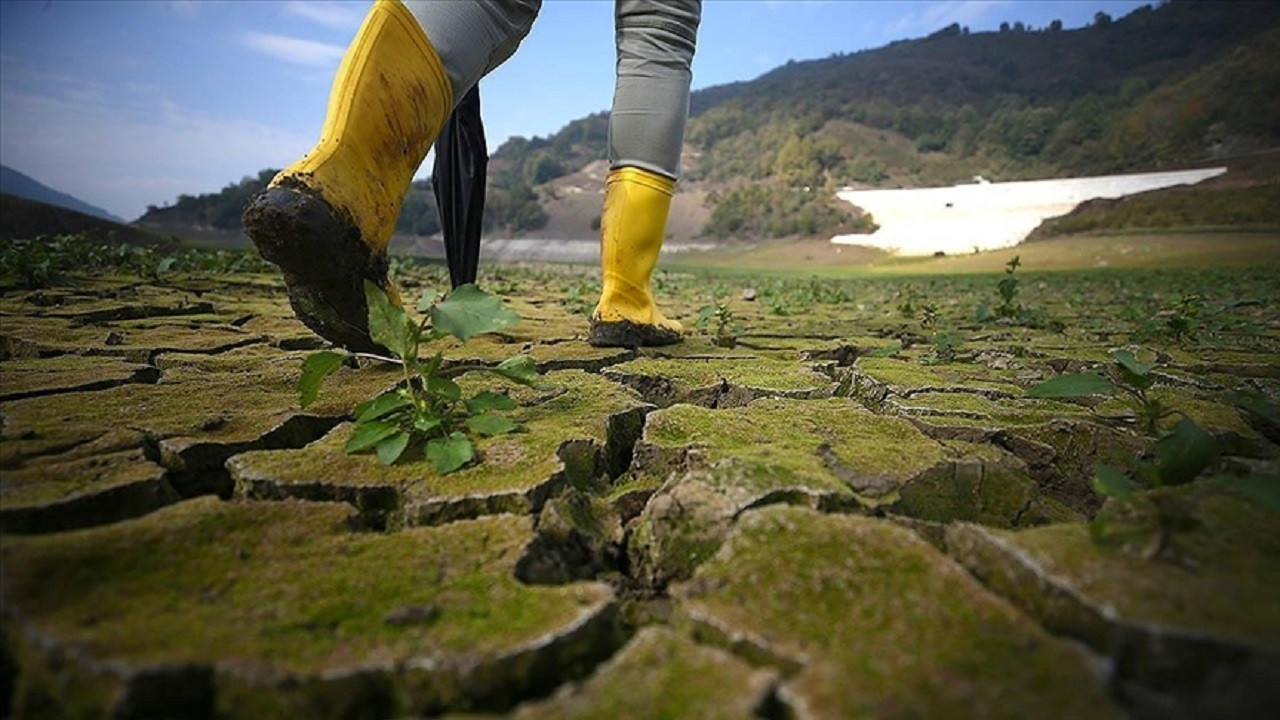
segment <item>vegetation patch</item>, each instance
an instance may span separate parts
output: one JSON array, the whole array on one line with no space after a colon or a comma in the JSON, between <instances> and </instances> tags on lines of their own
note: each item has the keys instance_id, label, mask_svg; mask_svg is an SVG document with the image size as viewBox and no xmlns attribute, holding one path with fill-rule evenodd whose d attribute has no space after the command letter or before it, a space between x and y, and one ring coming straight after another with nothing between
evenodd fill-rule
<instances>
[{"instance_id":1,"label":"vegetation patch","mask_svg":"<svg viewBox=\"0 0 1280 720\"><path fill-rule=\"evenodd\" d=\"M1085 657L1066 643L1052 637L1005 604L987 595L973 579L908 531L885 521L858 517L824 515L807 509L774 507L745 514L716 557L675 590L681 613L694 628L695 636L718 641L740 652L755 653L798 668L780 690L780 699L798 714L836 717L875 715L887 708L924 716L977 713L987 717L1024 717L1051 703L1059 717L1121 717L1089 669Z\"/></svg>"}]
</instances>

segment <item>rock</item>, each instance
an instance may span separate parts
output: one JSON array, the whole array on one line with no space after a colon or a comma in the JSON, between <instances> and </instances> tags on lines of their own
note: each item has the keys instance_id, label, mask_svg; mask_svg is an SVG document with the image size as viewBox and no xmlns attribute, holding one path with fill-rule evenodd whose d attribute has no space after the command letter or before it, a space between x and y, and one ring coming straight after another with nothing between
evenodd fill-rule
<instances>
[{"instance_id":1,"label":"rock","mask_svg":"<svg viewBox=\"0 0 1280 720\"><path fill-rule=\"evenodd\" d=\"M4 363L5 383L0 392L0 402L71 392L101 390L131 383L155 383L160 377L160 371L153 366L114 358L66 355L50 358L9 360Z\"/></svg>"},{"instance_id":2,"label":"rock","mask_svg":"<svg viewBox=\"0 0 1280 720\"><path fill-rule=\"evenodd\" d=\"M1026 392L1015 381L1013 371L992 369L981 365L962 363L927 365L903 359L867 356L858 358L852 368L853 394L874 407L888 399L902 399L925 393L960 393L999 400L1022 397Z\"/></svg>"},{"instance_id":3,"label":"rock","mask_svg":"<svg viewBox=\"0 0 1280 720\"><path fill-rule=\"evenodd\" d=\"M614 627L615 603L609 587L595 583L536 588L516 582L512 571L532 533L529 519L505 516L386 534L356 534L347 529L349 510L340 505L299 502L252 504L204 498L178 504L135 520L76 533L7 539L2 549L6 636L19 666L13 716L25 717L37 710L56 716L72 712L101 717L183 716L270 717L338 718L371 713L380 717L438 713L447 709L505 710L532 694L582 676L621 644Z\"/></svg>"},{"instance_id":4,"label":"rock","mask_svg":"<svg viewBox=\"0 0 1280 720\"><path fill-rule=\"evenodd\" d=\"M948 551L993 590L1042 622L1050 631L1079 638L1115 660L1128 699L1164 717L1261 717L1275 705L1280 678L1280 545L1275 531L1279 515L1246 501L1226 496L1205 500L1200 508L1205 528L1177 540L1184 562L1150 561L1116 548L1094 543L1085 524L1063 524L1012 533L963 523L947 529Z\"/></svg>"},{"instance_id":5,"label":"rock","mask_svg":"<svg viewBox=\"0 0 1280 720\"><path fill-rule=\"evenodd\" d=\"M110 453L67 458L56 456L33 461L21 468L4 471L0 484L0 532L25 534L56 532L115 522L145 514L178 500L179 496L169 483L166 470L146 459L139 448ZM135 436L127 439L141 441Z\"/></svg>"},{"instance_id":6,"label":"rock","mask_svg":"<svg viewBox=\"0 0 1280 720\"><path fill-rule=\"evenodd\" d=\"M104 333L101 325L82 325L71 319L16 317L6 319L3 332L8 344L20 350L16 354L25 357L49 357L61 355L83 355L118 357L133 362L144 363L164 352L219 353L262 342L265 338L228 325L209 323L154 320L118 320L111 323L112 330Z\"/></svg>"},{"instance_id":7,"label":"rock","mask_svg":"<svg viewBox=\"0 0 1280 720\"><path fill-rule=\"evenodd\" d=\"M1049 707L1058 718L1124 717L1109 700L1087 657L1073 645L1053 637L989 593L956 565L910 532L884 520L821 514L805 508L771 507L745 513L720 551L687 582L674 587L678 613L693 626L695 637L720 644L733 652L787 670L779 695L789 717L803 718L896 717L945 717L1020 718L1040 716Z\"/></svg>"},{"instance_id":8,"label":"rock","mask_svg":"<svg viewBox=\"0 0 1280 720\"><path fill-rule=\"evenodd\" d=\"M303 354L287 354L260 348L246 348L213 356L166 354L156 360L162 377L156 384L126 385L93 392L71 392L0 403L5 420L0 451L0 467L10 470L30 466L40 458L57 456L128 427L171 473L169 481L182 496L210 493L230 495L231 482L222 466L229 456L252 449L302 446L332 428L356 403L395 384L395 372L385 368L338 372L327 382L319 401L304 411L299 408L295 385Z\"/></svg>"},{"instance_id":9,"label":"rock","mask_svg":"<svg viewBox=\"0 0 1280 720\"><path fill-rule=\"evenodd\" d=\"M635 389L649 402L662 408L677 403L687 403L716 408L739 407L761 397L819 398L832 396L836 385L831 379L796 362L767 358L641 358L605 368L603 375Z\"/></svg>"},{"instance_id":10,"label":"rock","mask_svg":"<svg viewBox=\"0 0 1280 720\"><path fill-rule=\"evenodd\" d=\"M905 419L874 415L852 400L841 398L806 401L767 397L742 408L715 410L680 404L650 414L633 463L634 474L666 479L639 518L628 548L634 573L644 582L656 586L688 576L695 566L710 556L728 531L733 518L749 508L776 503L800 504L822 509L841 510L891 508L902 499L898 490L949 460L947 448L923 435Z\"/></svg>"},{"instance_id":11,"label":"rock","mask_svg":"<svg viewBox=\"0 0 1280 720\"><path fill-rule=\"evenodd\" d=\"M535 538L516 567L516 576L524 582L550 584L598 578L602 573L618 573L623 534L621 519L613 506L603 497L590 495L571 487L563 494L546 502L538 515Z\"/></svg>"}]
</instances>

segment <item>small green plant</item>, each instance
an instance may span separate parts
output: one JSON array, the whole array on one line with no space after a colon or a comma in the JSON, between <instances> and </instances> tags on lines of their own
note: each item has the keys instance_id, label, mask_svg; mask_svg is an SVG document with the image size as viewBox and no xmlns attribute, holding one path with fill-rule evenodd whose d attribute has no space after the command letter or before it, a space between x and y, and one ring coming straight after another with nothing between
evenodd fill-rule
<instances>
[{"instance_id":1,"label":"small green plant","mask_svg":"<svg viewBox=\"0 0 1280 720\"><path fill-rule=\"evenodd\" d=\"M925 303L920 306L920 326L925 329L936 327L940 320L940 314L939 309L935 303Z\"/></svg>"},{"instance_id":2,"label":"small green plant","mask_svg":"<svg viewBox=\"0 0 1280 720\"><path fill-rule=\"evenodd\" d=\"M1177 413L1158 398L1149 393L1157 380L1153 373L1157 365L1139 362L1132 351L1125 349L1114 349L1109 353L1114 363L1107 368L1106 375L1093 371L1060 376L1038 384L1028 391L1028 396L1040 398L1070 398L1101 394L1119 393L1132 401L1139 425L1148 435L1156 435L1160 421Z\"/></svg>"},{"instance_id":3,"label":"small green plant","mask_svg":"<svg viewBox=\"0 0 1280 720\"><path fill-rule=\"evenodd\" d=\"M588 281L570 283L566 289L565 298L562 303L567 309L576 314L588 316L593 312L600 294L600 286Z\"/></svg>"},{"instance_id":4,"label":"small green plant","mask_svg":"<svg viewBox=\"0 0 1280 720\"><path fill-rule=\"evenodd\" d=\"M413 448L419 448L439 473L446 474L468 465L474 458L472 435L493 436L516 431L518 424L498 412L515 409L515 402L508 395L485 390L466 398L453 378L471 370L486 370L516 383L530 385L538 378L535 364L528 355L518 355L494 367L460 367L444 370L442 351L423 361L418 357L423 344L452 336L465 343L473 336L509 327L520 319L496 297L472 285L462 285L443 297L431 289L424 292L416 308L425 315L420 322L413 322L403 308L394 305L383 290L366 280L364 288L369 310L369 328L372 339L385 347L402 367L404 378L399 386L354 408L355 429L345 448L347 453L374 451L383 464L393 464ZM349 357L343 353L322 350L305 358L298 388L302 408L315 401L322 381L342 366Z\"/></svg>"},{"instance_id":5,"label":"small green plant","mask_svg":"<svg viewBox=\"0 0 1280 720\"><path fill-rule=\"evenodd\" d=\"M1199 295L1192 294L1183 296L1170 307L1157 313L1154 319L1161 333L1180 343L1191 342L1195 341L1202 327L1201 316L1205 308L1204 298Z\"/></svg>"},{"instance_id":6,"label":"small green plant","mask_svg":"<svg viewBox=\"0 0 1280 720\"><path fill-rule=\"evenodd\" d=\"M1006 265L1005 276L997 284L997 290L1001 300L1000 304L995 309L997 316L1004 318L1016 318L1022 311L1022 305L1015 302L1018 292L1020 281L1016 274L1016 270L1021 265L1020 256L1014 256Z\"/></svg>"},{"instance_id":7,"label":"small green plant","mask_svg":"<svg viewBox=\"0 0 1280 720\"><path fill-rule=\"evenodd\" d=\"M1185 415L1170 431L1158 439L1151 458L1131 460L1129 471L1106 464L1094 465L1093 490L1109 500L1090 523L1090 533L1096 542L1119 544L1129 548L1140 541L1141 554L1148 559L1162 558L1178 560L1175 544L1176 534L1198 528L1196 512L1200 503L1213 495L1232 494L1244 496L1280 512L1280 477L1260 475L1202 475L1219 458L1220 452L1216 439ZM1139 478L1140 484L1133 481L1131 475Z\"/></svg>"},{"instance_id":8,"label":"small green plant","mask_svg":"<svg viewBox=\"0 0 1280 720\"><path fill-rule=\"evenodd\" d=\"M921 362L926 365L936 365L952 363L956 360L958 348L963 344L964 340L960 336L946 332L937 332L929 339L933 349L930 354L922 358Z\"/></svg>"},{"instance_id":9,"label":"small green plant","mask_svg":"<svg viewBox=\"0 0 1280 720\"><path fill-rule=\"evenodd\" d=\"M1204 498L1217 494L1234 493L1249 497L1280 510L1280 478L1218 475L1201 481L1194 489L1169 490L1196 481L1220 456L1217 440L1182 412L1169 407L1148 393L1156 381L1152 374L1156 365L1139 362L1130 350L1118 349L1110 353L1115 363L1108 370L1110 376L1092 372L1065 375L1043 382L1027 391L1030 397L1066 398L1119 392L1133 399L1141 427L1152 436L1158 434L1160 421L1176 415L1183 415L1170 431L1159 435L1150 458L1131 460L1129 471L1102 463L1094 466L1093 490L1109 501L1090 523L1091 534L1097 542L1117 542L1127 546L1139 538L1150 538L1142 553L1147 559L1174 556L1173 543L1176 533L1196 528L1195 509ZM1260 415L1275 414L1275 409L1258 396L1241 396L1236 403Z\"/></svg>"},{"instance_id":10,"label":"small green plant","mask_svg":"<svg viewBox=\"0 0 1280 720\"><path fill-rule=\"evenodd\" d=\"M737 320L727 301L719 301L714 304L703 306L700 310L695 326L700 331L707 332L713 320L715 325L712 335L714 344L723 347L731 348L737 345L737 339L745 330L743 324Z\"/></svg>"},{"instance_id":11,"label":"small green plant","mask_svg":"<svg viewBox=\"0 0 1280 720\"><path fill-rule=\"evenodd\" d=\"M910 319L914 319L917 310L916 303L922 299L922 298L912 286L907 286L901 290L897 294L901 299L898 304L897 309L904 318Z\"/></svg>"},{"instance_id":12,"label":"small green plant","mask_svg":"<svg viewBox=\"0 0 1280 720\"><path fill-rule=\"evenodd\" d=\"M1020 291L1021 281L1016 272L1021 265L1020 256L1015 256L1006 263L1005 274L999 281L996 288L1000 302L993 308L990 302L981 302L975 313L975 322L984 323L998 320L1017 325L1035 328L1062 324L1049 322L1042 310L1024 305L1017 300Z\"/></svg>"},{"instance_id":13,"label":"small green plant","mask_svg":"<svg viewBox=\"0 0 1280 720\"><path fill-rule=\"evenodd\" d=\"M209 251L192 248L177 248L165 253L152 246L97 242L83 234L66 234L54 236L41 236L30 239L14 239L0 243L0 281L10 280L27 289L37 289L72 283L77 276L100 274L121 274L134 275L151 282L161 281L165 275L176 272L203 273L254 272L269 271L273 268L252 251Z\"/></svg>"}]
</instances>

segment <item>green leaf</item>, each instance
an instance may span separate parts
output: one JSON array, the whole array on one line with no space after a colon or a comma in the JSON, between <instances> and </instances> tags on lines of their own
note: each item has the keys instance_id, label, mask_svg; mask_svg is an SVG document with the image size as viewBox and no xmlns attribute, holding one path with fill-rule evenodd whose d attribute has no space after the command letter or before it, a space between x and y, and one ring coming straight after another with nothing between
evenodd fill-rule
<instances>
[{"instance_id":1,"label":"green leaf","mask_svg":"<svg viewBox=\"0 0 1280 720\"><path fill-rule=\"evenodd\" d=\"M1280 511L1280 477L1274 476L1252 475L1247 477L1233 478L1230 487L1232 491L1256 501L1273 510Z\"/></svg>"},{"instance_id":2,"label":"green leaf","mask_svg":"<svg viewBox=\"0 0 1280 720\"><path fill-rule=\"evenodd\" d=\"M383 417L395 411L413 405L410 400L397 391L391 391L381 395L356 407L354 412L356 420L363 423Z\"/></svg>"},{"instance_id":3,"label":"green leaf","mask_svg":"<svg viewBox=\"0 0 1280 720\"><path fill-rule=\"evenodd\" d=\"M426 377L426 389L431 393L445 398L452 401L458 400L461 396L461 389L456 383L449 379L438 375L430 375Z\"/></svg>"},{"instance_id":4,"label":"green leaf","mask_svg":"<svg viewBox=\"0 0 1280 720\"><path fill-rule=\"evenodd\" d=\"M1158 479L1162 485L1182 485L1194 479L1218 457L1219 451L1216 439L1189 418L1182 418L1171 432L1157 441L1155 449L1155 463L1158 470Z\"/></svg>"},{"instance_id":5,"label":"green leaf","mask_svg":"<svg viewBox=\"0 0 1280 720\"><path fill-rule=\"evenodd\" d=\"M1134 354L1130 351L1126 349L1115 349L1110 352L1110 356L1123 367L1137 376L1146 377L1155 366L1155 364L1146 364L1139 362Z\"/></svg>"},{"instance_id":6,"label":"green leaf","mask_svg":"<svg viewBox=\"0 0 1280 720\"><path fill-rule=\"evenodd\" d=\"M1265 395L1257 391L1239 391L1231 394L1229 398L1236 406L1276 427L1280 427L1280 409L1268 400Z\"/></svg>"},{"instance_id":7,"label":"green leaf","mask_svg":"<svg viewBox=\"0 0 1280 720\"><path fill-rule=\"evenodd\" d=\"M507 359L491 370L515 382L525 385L532 385L538 379L538 373L535 361L529 355L520 355Z\"/></svg>"},{"instance_id":8,"label":"green leaf","mask_svg":"<svg viewBox=\"0 0 1280 720\"><path fill-rule=\"evenodd\" d=\"M417 331L417 325L410 320L404 310L392 303L386 292L368 280L364 280L364 290L369 313L368 318L370 337L376 342L384 346L394 354L403 359L412 351L413 338Z\"/></svg>"},{"instance_id":9,"label":"green leaf","mask_svg":"<svg viewBox=\"0 0 1280 720\"><path fill-rule=\"evenodd\" d=\"M517 406L516 402L505 394L489 391L482 391L466 401L466 407L471 414L479 414L491 410L514 410Z\"/></svg>"},{"instance_id":10,"label":"green leaf","mask_svg":"<svg viewBox=\"0 0 1280 720\"><path fill-rule=\"evenodd\" d=\"M1104 464L1095 464L1094 469L1094 477L1091 485L1095 491L1103 496L1115 498L1123 501L1132 498L1133 486L1127 475L1120 469Z\"/></svg>"},{"instance_id":11,"label":"green leaf","mask_svg":"<svg viewBox=\"0 0 1280 720\"><path fill-rule=\"evenodd\" d=\"M1112 391L1115 387L1110 380L1094 372L1086 372L1060 376L1041 383L1029 389L1027 393L1028 397L1046 398L1079 397Z\"/></svg>"},{"instance_id":12,"label":"green leaf","mask_svg":"<svg viewBox=\"0 0 1280 720\"><path fill-rule=\"evenodd\" d=\"M1112 350L1110 355L1120 366L1121 373L1125 383L1129 386L1143 390L1150 388L1155 380L1149 374L1156 365L1140 363L1130 351L1124 349Z\"/></svg>"},{"instance_id":13,"label":"green leaf","mask_svg":"<svg viewBox=\"0 0 1280 720\"><path fill-rule=\"evenodd\" d=\"M455 289L431 309L432 326L438 331L453 335L464 342L474 336L508 327L519 322L519 315L503 305L501 299L485 292L473 284L466 284Z\"/></svg>"},{"instance_id":14,"label":"green leaf","mask_svg":"<svg viewBox=\"0 0 1280 720\"><path fill-rule=\"evenodd\" d=\"M424 435L430 433L441 426L443 420L439 417L434 415L420 413L415 415L413 422L413 428Z\"/></svg>"},{"instance_id":15,"label":"green leaf","mask_svg":"<svg viewBox=\"0 0 1280 720\"><path fill-rule=\"evenodd\" d=\"M410 435L408 432L400 431L389 437L385 438L375 446L376 453L381 463L385 465L391 465L400 457L406 448L410 439Z\"/></svg>"},{"instance_id":16,"label":"green leaf","mask_svg":"<svg viewBox=\"0 0 1280 720\"><path fill-rule=\"evenodd\" d=\"M449 437L432 439L426 445L426 457L440 474L446 474L458 469L470 462L473 457L473 447L471 442L466 436L459 432L454 432Z\"/></svg>"},{"instance_id":17,"label":"green leaf","mask_svg":"<svg viewBox=\"0 0 1280 720\"><path fill-rule=\"evenodd\" d=\"M695 328L699 330L705 330L708 324L710 319L716 312L716 307L712 305L702 306L699 312L697 320L695 322Z\"/></svg>"},{"instance_id":18,"label":"green leaf","mask_svg":"<svg viewBox=\"0 0 1280 720\"><path fill-rule=\"evenodd\" d=\"M321 382L341 367L346 358L345 354L329 351L319 351L308 356L304 359L302 373L297 383L299 394L300 406L304 408L316 400Z\"/></svg>"},{"instance_id":19,"label":"green leaf","mask_svg":"<svg viewBox=\"0 0 1280 720\"><path fill-rule=\"evenodd\" d=\"M372 447L399 431L398 427L394 424L380 421L374 421L358 424L355 430L345 446L345 451L349 454L357 453Z\"/></svg>"},{"instance_id":20,"label":"green leaf","mask_svg":"<svg viewBox=\"0 0 1280 720\"><path fill-rule=\"evenodd\" d=\"M495 436L509 433L517 429L518 425L507 417L491 413L483 413L468 418L467 425L471 431L484 436Z\"/></svg>"},{"instance_id":21,"label":"green leaf","mask_svg":"<svg viewBox=\"0 0 1280 720\"><path fill-rule=\"evenodd\" d=\"M425 289L417 302L416 308L420 312L425 313L429 311L431 307L439 297L439 293L433 288Z\"/></svg>"}]
</instances>

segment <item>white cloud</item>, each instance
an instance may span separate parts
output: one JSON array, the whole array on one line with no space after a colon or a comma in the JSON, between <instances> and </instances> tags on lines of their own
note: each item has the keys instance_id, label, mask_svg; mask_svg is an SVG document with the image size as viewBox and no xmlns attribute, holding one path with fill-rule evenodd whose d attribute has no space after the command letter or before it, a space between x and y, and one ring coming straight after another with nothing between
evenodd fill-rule
<instances>
[{"instance_id":1,"label":"white cloud","mask_svg":"<svg viewBox=\"0 0 1280 720\"><path fill-rule=\"evenodd\" d=\"M362 19L362 10L366 3L319 2L312 0L291 0L286 7L289 12L329 28L340 30L355 30L359 25Z\"/></svg>"},{"instance_id":2,"label":"white cloud","mask_svg":"<svg viewBox=\"0 0 1280 720\"><path fill-rule=\"evenodd\" d=\"M242 44L251 49L279 60L292 63L315 67L335 66L345 51L343 47L326 43L288 36L268 33L246 32L241 37Z\"/></svg>"},{"instance_id":3,"label":"white cloud","mask_svg":"<svg viewBox=\"0 0 1280 720\"><path fill-rule=\"evenodd\" d=\"M894 23L885 28L886 35L898 38L908 35L932 32L955 23L965 25L976 21L991 11L1011 4L1011 0L941 0L922 5L917 9L902 16Z\"/></svg>"},{"instance_id":4,"label":"white cloud","mask_svg":"<svg viewBox=\"0 0 1280 720\"><path fill-rule=\"evenodd\" d=\"M40 94L16 90L9 86L0 95L0 152L5 164L30 175L41 182L131 220L141 215L149 204L163 205L180 195L213 192L245 175L269 167L281 167L299 157L316 138L249 120L216 117L186 109L143 87L125 88L105 102L74 93Z\"/></svg>"},{"instance_id":5,"label":"white cloud","mask_svg":"<svg viewBox=\"0 0 1280 720\"><path fill-rule=\"evenodd\" d=\"M200 4L194 0L169 0L166 4L168 8L186 15L193 15L199 10Z\"/></svg>"}]
</instances>

